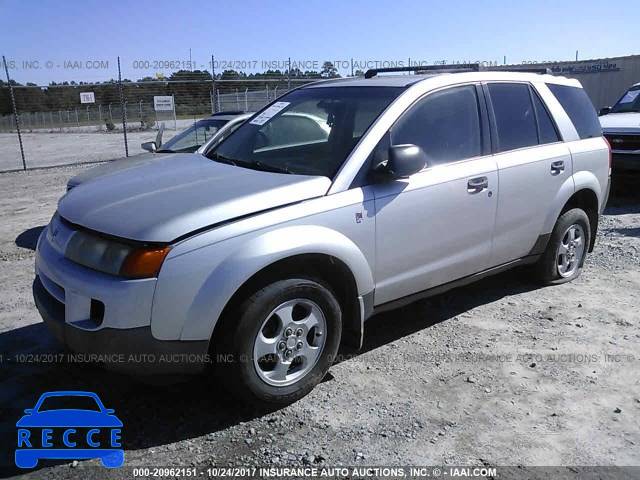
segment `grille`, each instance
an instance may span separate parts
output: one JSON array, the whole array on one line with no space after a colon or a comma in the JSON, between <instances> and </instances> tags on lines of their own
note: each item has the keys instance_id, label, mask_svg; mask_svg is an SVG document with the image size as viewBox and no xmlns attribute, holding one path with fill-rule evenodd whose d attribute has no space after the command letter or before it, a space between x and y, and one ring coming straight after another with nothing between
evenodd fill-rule
<instances>
[{"instance_id":1,"label":"grille","mask_svg":"<svg viewBox=\"0 0 640 480\"><path fill-rule=\"evenodd\" d=\"M640 135L622 134L605 134L605 136L610 143L613 150L627 150L629 151L640 150Z\"/></svg>"}]
</instances>

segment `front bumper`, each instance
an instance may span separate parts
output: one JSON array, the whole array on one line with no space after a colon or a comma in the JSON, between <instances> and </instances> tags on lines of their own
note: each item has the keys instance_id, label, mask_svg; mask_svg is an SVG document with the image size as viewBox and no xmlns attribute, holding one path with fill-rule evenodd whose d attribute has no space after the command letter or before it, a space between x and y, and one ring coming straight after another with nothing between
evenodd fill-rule
<instances>
[{"instance_id":1,"label":"front bumper","mask_svg":"<svg viewBox=\"0 0 640 480\"><path fill-rule=\"evenodd\" d=\"M104 328L96 331L88 331L80 329L64 321L65 306L53 297L45 288L38 276L33 283L33 293L36 306L42 318L54 337L74 352L82 354L74 358L79 362L99 362L110 370L140 375L162 375L193 374L202 372L209 362L208 349L209 341L164 341L155 339L152 335L150 326L127 329Z\"/></svg>"},{"instance_id":2,"label":"front bumper","mask_svg":"<svg viewBox=\"0 0 640 480\"><path fill-rule=\"evenodd\" d=\"M209 361L207 341L157 340L151 333L151 313L156 279L123 280L85 268L70 261L49 243L46 228L39 240L36 252L36 277L33 284L34 299L41 316L54 336L71 350L81 355L77 360L81 362L99 362L111 370L143 375L165 375L197 373L203 371ZM93 304L103 304L102 312L97 319L93 309Z\"/></svg>"},{"instance_id":3,"label":"front bumper","mask_svg":"<svg viewBox=\"0 0 640 480\"><path fill-rule=\"evenodd\" d=\"M82 330L64 321L64 305L53 297L45 288L38 276L33 283L33 293L36 306L42 318L54 337L74 352L82 354L74 358L79 362L99 362L110 370L142 375L159 375L192 374L202 372L209 362L208 341L160 341L152 336L150 327L142 327L127 329L106 328L94 331Z\"/></svg>"}]
</instances>

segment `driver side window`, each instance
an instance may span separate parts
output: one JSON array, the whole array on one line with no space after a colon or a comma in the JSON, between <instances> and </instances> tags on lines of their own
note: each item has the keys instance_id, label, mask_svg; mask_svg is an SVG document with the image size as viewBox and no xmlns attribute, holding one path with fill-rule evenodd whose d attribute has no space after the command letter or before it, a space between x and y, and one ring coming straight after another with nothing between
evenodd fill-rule
<instances>
[{"instance_id":1,"label":"driver side window","mask_svg":"<svg viewBox=\"0 0 640 480\"><path fill-rule=\"evenodd\" d=\"M428 156L430 166L454 162L482 155L481 124L476 87L472 85L449 88L448 89L429 94L411 107L391 129L391 140L393 145L408 144L414 144L420 146Z\"/></svg>"}]
</instances>

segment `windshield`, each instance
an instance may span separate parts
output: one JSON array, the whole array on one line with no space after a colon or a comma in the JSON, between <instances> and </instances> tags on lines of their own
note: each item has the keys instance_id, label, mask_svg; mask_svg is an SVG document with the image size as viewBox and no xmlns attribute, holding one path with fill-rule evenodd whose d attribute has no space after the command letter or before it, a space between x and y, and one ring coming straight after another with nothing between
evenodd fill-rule
<instances>
[{"instance_id":1,"label":"windshield","mask_svg":"<svg viewBox=\"0 0 640 480\"><path fill-rule=\"evenodd\" d=\"M190 153L194 152L202 145L214 136L218 130L228 122L228 120L216 119L204 119L196 122L188 128L172 138L164 144L157 152L171 152Z\"/></svg>"},{"instance_id":2,"label":"windshield","mask_svg":"<svg viewBox=\"0 0 640 480\"><path fill-rule=\"evenodd\" d=\"M284 96L239 128L207 156L211 159L244 167L284 173L333 177L364 133L392 101L402 92L403 88L391 87L315 87L296 90Z\"/></svg>"},{"instance_id":3,"label":"windshield","mask_svg":"<svg viewBox=\"0 0 640 480\"><path fill-rule=\"evenodd\" d=\"M610 113L638 112L640 112L640 85L633 87L629 89L617 103L611 108Z\"/></svg>"},{"instance_id":4,"label":"windshield","mask_svg":"<svg viewBox=\"0 0 640 480\"><path fill-rule=\"evenodd\" d=\"M58 396L49 396L44 399L38 410L39 412L55 410L72 409L96 411L101 411L100 407L94 398L86 395L75 395L71 396L67 395L60 395Z\"/></svg>"}]
</instances>

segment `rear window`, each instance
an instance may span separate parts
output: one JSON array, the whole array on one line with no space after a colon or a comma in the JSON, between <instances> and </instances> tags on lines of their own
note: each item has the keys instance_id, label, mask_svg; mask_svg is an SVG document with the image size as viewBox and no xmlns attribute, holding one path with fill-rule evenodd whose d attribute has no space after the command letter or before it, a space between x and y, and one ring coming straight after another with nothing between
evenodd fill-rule
<instances>
[{"instance_id":1,"label":"rear window","mask_svg":"<svg viewBox=\"0 0 640 480\"><path fill-rule=\"evenodd\" d=\"M602 135L601 126L594 107L584 90L580 88L555 84L546 84L569 116L581 139L597 137Z\"/></svg>"}]
</instances>

